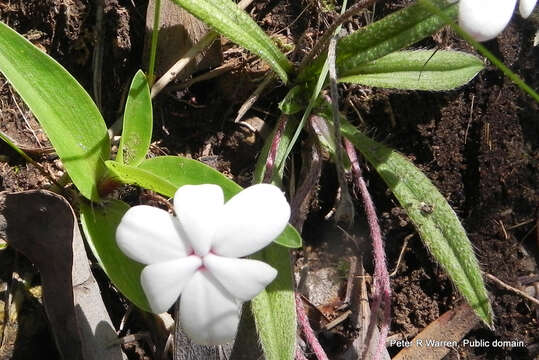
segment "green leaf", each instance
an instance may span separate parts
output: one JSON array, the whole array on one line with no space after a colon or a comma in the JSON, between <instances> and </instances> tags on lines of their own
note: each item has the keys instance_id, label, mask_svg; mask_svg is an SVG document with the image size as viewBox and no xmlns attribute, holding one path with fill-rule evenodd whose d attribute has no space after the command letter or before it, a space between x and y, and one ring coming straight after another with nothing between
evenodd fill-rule
<instances>
[{"instance_id":1,"label":"green leaf","mask_svg":"<svg viewBox=\"0 0 539 360\"><path fill-rule=\"evenodd\" d=\"M286 248L298 248L302 247L302 240L301 236L295 228L292 225L288 225L278 238L273 242Z\"/></svg>"},{"instance_id":2,"label":"green leaf","mask_svg":"<svg viewBox=\"0 0 539 360\"><path fill-rule=\"evenodd\" d=\"M344 74L350 69L354 69L364 63L374 60L411 45L434 33L448 22L433 14L430 10L421 4L414 4L402 10L393 13L374 23L343 38L338 42L336 52L337 74ZM320 56L315 62L297 77L302 80L313 79L322 67L326 56ZM447 17L446 20L456 18L458 4L449 4L443 0L436 0L432 2L439 6Z\"/></svg>"},{"instance_id":3,"label":"green leaf","mask_svg":"<svg viewBox=\"0 0 539 360\"><path fill-rule=\"evenodd\" d=\"M156 175L172 184L174 188L173 192L166 196L173 197L175 192L179 187L184 185L213 184L219 185L222 189L224 194L225 200L229 200L233 196L242 190L243 188L213 168L199 161L191 159L175 156L163 156L145 160L139 167Z\"/></svg>"},{"instance_id":4,"label":"green leaf","mask_svg":"<svg viewBox=\"0 0 539 360\"><path fill-rule=\"evenodd\" d=\"M420 0L418 1L433 13L438 15L448 23L454 31L464 39L482 55L487 58L490 62L503 72L506 76L536 101L539 102L539 94L521 79L517 74L512 71L499 59L484 46L476 40L453 21L441 12L441 11L431 0Z\"/></svg>"},{"instance_id":5,"label":"green leaf","mask_svg":"<svg viewBox=\"0 0 539 360\"><path fill-rule=\"evenodd\" d=\"M368 63L362 64L353 69L348 69L339 76L339 82L355 83L369 86L378 87L415 90L429 90L433 91L450 90L468 83L483 67L482 61L473 55L455 51L416 50L418 51L407 51L395 52Z\"/></svg>"},{"instance_id":6,"label":"green leaf","mask_svg":"<svg viewBox=\"0 0 539 360\"><path fill-rule=\"evenodd\" d=\"M204 22L210 25L217 31L231 40L265 60L278 75L285 84L288 80L288 73L292 71L292 66L290 62L286 57L248 14L242 10L231 0L173 0L173 1Z\"/></svg>"},{"instance_id":7,"label":"green leaf","mask_svg":"<svg viewBox=\"0 0 539 360\"><path fill-rule=\"evenodd\" d=\"M123 123L123 129L117 156L116 161L121 163L135 166L139 164L144 160L150 145L152 133L153 121L152 104L150 95L150 91L146 77L140 69L135 75L132 81L125 108Z\"/></svg>"},{"instance_id":8,"label":"green leaf","mask_svg":"<svg viewBox=\"0 0 539 360\"><path fill-rule=\"evenodd\" d=\"M108 134L104 121L95 104L79 83L57 62L7 26L0 22L0 70L14 87L36 117L50 140L75 185L84 197L95 201L99 199L97 184L105 172L104 161L109 158L110 147Z\"/></svg>"},{"instance_id":9,"label":"green leaf","mask_svg":"<svg viewBox=\"0 0 539 360\"><path fill-rule=\"evenodd\" d=\"M242 190L241 186L232 181L216 170L198 161L181 157L169 156L164 156L145 160L137 167L126 165L113 161L108 161L105 163L116 179L124 183L137 185L157 192L172 198L179 187L184 185L213 184L219 185L222 189L226 201ZM301 247L301 237L294 228L289 225L275 241L276 243L289 248L294 248Z\"/></svg>"},{"instance_id":10,"label":"green leaf","mask_svg":"<svg viewBox=\"0 0 539 360\"><path fill-rule=\"evenodd\" d=\"M261 251L250 257L251 258L266 262L278 270L277 278L263 291L253 299L251 301L251 308L253 312L255 323L266 359L271 360L290 360L294 359L295 350L296 328L296 320L295 303L292 278L292 271L289 250L283 247L272 244Z\"/></svg>"},{"instance_id":11,"label":"green leaf","mask_svg":"<svg viewBox=\"0 0 539 360\"><path fill-rule=\"evenodd\" d=\"M351 141L375 168L403 207L414 224L424 243L432 254L445 270L461 293L476 313L488 326L493 327L493 315L478 263L471 244L456 214L438 190L424 174L406 158L397 152L367 137L348 122L342 117L341 122L342 134Z\"/></svg>"},{"instance_id":12,"label":"green leaf","mask_svg":"<svg viewBox=\"0 0 539 360\"><path fill-rule=\"evenodd\" d=\"M175 192L178 189L174 185L163 178L154 174L150 171L135 166L125 165L115 161L107 161L105 164L110 171L114 180L127 184L137 185L143 188L157 192L169 197L173 197Z\"/></svg>"},{"instance_id":13,"label":"green leaf","mask_svg":"<svg viewBox=\"0 0 539 360\"><path fill-rule=\"evenodd\" d=\"M305 97L306 90L303 86L297 85L290 89L284 99L278 104L279 108L283 114L288 115L293 115L305 109L307 105Z\"/></svg>"},{"instance_id":14,"label":"green leaf","mask_svg":"<svg viewBox=\"0 0 539 360\"><path fill-rule=\"evenodd\" d=\"M94 255L102 268L117 289L133 303L140 308L146 311L151 312L140 283L140 274L144 266L128 258L117 246L115 237L116 229L125 213L129 209L129 205L121 201L115 200L107 200L98 205L84 202L80 202L80 217L83 230L88 243Z\"/></svg>"}]
</instances>

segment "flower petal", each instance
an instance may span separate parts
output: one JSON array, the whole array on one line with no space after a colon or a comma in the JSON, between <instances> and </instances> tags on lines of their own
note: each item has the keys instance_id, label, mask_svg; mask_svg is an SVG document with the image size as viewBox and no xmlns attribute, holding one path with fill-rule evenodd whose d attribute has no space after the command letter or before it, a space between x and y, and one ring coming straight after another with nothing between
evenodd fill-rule
<instances>
[{"instance_id":1,"label":"flower petal","mask_svg":"<svg viewBox=\"0 0 539 360\"><path fill-rule=\"evenodd\" d=\"M151 264L170 260L185 257L190 249L188 245L180 236L179 231L179 224L173 216L161 209L144 205L131 207L124 215L116 231L116 241L118 246L126 255L134 260L143 264Z\"/></svg>"},{"instance_id":2,"label":"flower petal","mask_svg":"<svg viewBox=\"0 0 539 360\"><path fill-rule=\"evenodd\" d=\"M208 254L203 261L204 265L228 292L238 299L244 302L250 300L263 290L266 286L274 280L277 275L277 270L265 263L261 261L246 259L229 258Z\"/></svg>"},{"instance_id":3,"label":"flower petal","mask_svg":"<svg viewBox=\"0 0 539 360\"><path fill-rule=\"evenodd\" d=\"M196 343L204 345L214 345L223 344L232 341L236 333L239 321L239 306L234 299L217 281L207 270L202 271L197 271L187 286L186 286L180 299L180 324L185 333Z\"/></svg>"},{"instance_id":4,"label":"flower petal","mask_svg":"<svg viewBox=\"0 0 539 360\"><path fill-rule=\"evenodd\" d=\"M197 256L190 256L185 258L149 265L144 268L141 274L141 284L151 309L156 314L162 313L168 310L176 301L184 288L189 282L197 270L202 264L201 258Z\"/></svg>"},{"instance_id":5,"label":"flower petal","mask_svg":"<svg viewBox=\"0 0 539 360\"><path fill-rule=\"evenodd\" d=\"M290 214L290 206L280 189L273 185L267 184L258 184L245 189L231 199L225 204L217 225L212 247L213 251L218 255L230 257L242 257L253 253L270 244L286 227Z\"/></svg>"},{"instance_id":6,"label":"flower petal","mask_svg":"<svg viewBox=\"0 0 539 360\"><path fill-rule=\"evenodd\" d=\"M538 0L520 0L519 7L519 11L522 17L525 18L529 17L536 5L537 1Z\"/></svg>"},{"instance_id":7,"label":"flower petal","mask_svg":"<svg viewBox=\"0 0 539 360\"><path fill-rule=\"evenodd\" d=\"M516 4L516 0L460 0L459 5L459 25L475 39L478 41L487 41L497 36L506 26L509 22L514 10Z\"/></svg>"},{"instance_id":8,"label":"flower petal","mask_svg":"<svg viewBox=\"0 0 539 360\"><path fill-rule=\"evenodd\" d=\"M212 239L215 229L214 225L224 204L223 192L219 186L211 184L206 184L202 185L186 185L179 188L176 192L174 198L174 207L182 228L187 236L192 247L199 256L203 256L207 254L210 248Z\"/></svg>"}]
</instances>

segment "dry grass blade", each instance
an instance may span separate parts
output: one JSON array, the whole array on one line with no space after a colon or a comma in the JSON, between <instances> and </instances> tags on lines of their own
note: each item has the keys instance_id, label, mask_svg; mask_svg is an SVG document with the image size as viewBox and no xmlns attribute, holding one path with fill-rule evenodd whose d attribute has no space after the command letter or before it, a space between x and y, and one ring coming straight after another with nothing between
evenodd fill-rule
<instances>
[{"instance_id":1,"label":"dry grass blade","mask_svg":"<svg viewBox=\"0 0 539 360\"><path fill-rule=\"evenodd\" d=\"M202 37L179 58L166 72L152 87L151 92L151 97L153 98L158 94L186 68L196 56L210 46L219 35L216 31L210 31ZM244 9L251 4L254 0L242 0L238 5L239 9Z\"/></svg>"}]
</instances>

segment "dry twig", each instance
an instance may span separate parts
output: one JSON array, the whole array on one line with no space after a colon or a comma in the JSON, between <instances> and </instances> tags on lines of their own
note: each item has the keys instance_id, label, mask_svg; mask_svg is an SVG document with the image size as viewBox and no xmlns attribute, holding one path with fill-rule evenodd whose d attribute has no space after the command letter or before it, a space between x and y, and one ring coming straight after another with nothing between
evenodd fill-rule
<instances>
[{"instance_id":1,"label":"dry twig","mask_svg":"<svg viewBox=\"0 0 539 360\"><path fill-rule=\"evenodd\" d=\"M488 273L483 273L488 279L494 282L501 287L522 297L530 301L536 305L539 305L539 299L537 299L514 287L507 284L499 279L493 275Z\"/></svg>"}]
</instances>

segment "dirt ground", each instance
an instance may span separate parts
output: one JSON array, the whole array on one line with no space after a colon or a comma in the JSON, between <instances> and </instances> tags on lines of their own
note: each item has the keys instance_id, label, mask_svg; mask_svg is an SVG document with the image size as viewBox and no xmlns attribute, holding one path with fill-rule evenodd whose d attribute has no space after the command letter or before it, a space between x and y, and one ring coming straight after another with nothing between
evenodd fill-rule
<instances>
[{"instance_id":1,"label":"dirt ground","mask_svg":"<svg viewBox=\"0 0 539 360\"><path fill-rule=\"evenodd\" d=\"M425 172L447 199L464 224L484 271L517 288L532 288L539 280L537 263L539 242L537 180L539 176L538 125L538 105L492 66L488 66L468 86L449 92L418 92L375 89L358 86L342 86L341 108L354 123L369 135L403 153ZM223 41L224 62L234 64L232 70L216 78L184 88L174 88L157 97L154 103L154 131L152 151L158 154L179 154L199 159L225 173L242 185L248 185L263 138L232 122L238 109L260 82L266 68L252 56ZM396 274L391 279L393 294L391 334L410 339L445 312L458 306L463 300L447 277L426 250L406 216L375 171L366 167L365 175L376 205L385 241L390 272L395 267L404 239L412 234ZM0 18L60 62L92 93L92 57L96 37L96 4L83 0L10 1L0 0ZM103 25L104 53L102 110L109 127L121 113L126 90L133 75L142 66L147 1L105 0ZM345 259L363 257L367 273L372 273L370 253L358 254L350 240L325 216L333 208L338 185L333 164L326 163L303 232L305 248L295 253L298 272L306 266L313 272L328 267L337 275L336 294L341 297L349 264ZM523 341L525 347L481 348L460 347L447 355L444 359L533 359L539 356L538 308L525 299L491 282L486 282L495 316L495 331L478 324L466 337L470 339ZM300 60L302 48L309 47L335 17L339 7L328 1L256 0L248 11L264 29L285 44L296 44L292 59ZM0 77L0 128L53 174L60 177L63 170L35 119L4 79ZM533 38L538 25L537 20L523 20L517 15L501 36L485 45L534 89L539 88L538 47L533 47ZM56 356L39 298L26 294L22 319L15 348L0 350L0 359L25 359ZM2 142L0 146L0 191L18 191L45 187L49 181ZM39 278L31 264L10 250L0 252L0 294L6 291L14 269L30 278L30 285L39 285ZM271 86L245 117L261 120L273 127L279 115L277 104L286 92L285 87ZM336 357L348 347L355 334L348 319L330 331L322 331L319 336L330 356ZM445 29L415 46L421 48L455 49L474 53L474 49ZM95 271L116 326L124 314L125 305L96 266ZM353 29L411 3L406 0L378 1L375 10L358 17L347 28ZM357 238L367 242L362 206L356 201ZM143 344L128 350L130 359L150 358ZM339 314L332 302L318 306L334 316ZM135 318L127 331L135 332L142 327ZM133 202L143 193L132 189L127 193ZM300 150L295 152L296 168L301 162ZM318 320L311 318L315 330L321 326ZM395 355L399 349L391 347L390 354Z\"/></svg>"}]
</instances>

